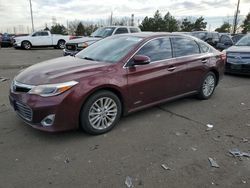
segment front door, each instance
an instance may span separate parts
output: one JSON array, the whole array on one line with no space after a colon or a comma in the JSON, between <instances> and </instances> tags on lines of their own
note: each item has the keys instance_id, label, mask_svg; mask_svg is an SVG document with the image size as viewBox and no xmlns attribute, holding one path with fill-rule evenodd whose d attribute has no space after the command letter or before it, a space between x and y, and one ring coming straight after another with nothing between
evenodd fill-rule
<instances>
[{"instance_id":1,"label":"front door","mask_svg":"<svg viewBox=\"0 0 250 188\"><path fill-rule=\"evenodd\" d=\"M140 65L129 67L127 67L128 81L128 86L130 101L129 107L132 109L142 106L148 105L180 94L179 84L180 81L179 72L181 69L182 63L176 63L173 57L171 43L169 37L162 37L160 38L154 39L145 44L135 55L144 55L149 56L151 60L150 64L144 65ZM133 61L133 57L132 59L129 61Z\"/></svg>"}]
</instances>

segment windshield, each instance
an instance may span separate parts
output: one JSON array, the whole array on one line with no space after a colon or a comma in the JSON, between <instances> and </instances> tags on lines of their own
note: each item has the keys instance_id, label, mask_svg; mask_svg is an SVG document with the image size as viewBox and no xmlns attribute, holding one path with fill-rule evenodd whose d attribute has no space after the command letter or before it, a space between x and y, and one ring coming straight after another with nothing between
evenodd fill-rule
<instances>
[{"instance_id":1,"label":"windshield","mask_svg":"<svg viewBox=\"0 0 250 188\"><path fill-rule=\"evenodd\" d=\"M250 46L250 35L246 35L248 36L245 36L238 41L235 45L238 46Z\"/></svg>"},{"instance_id":2,"label":"windshield","mask_svg":"<svg viewBox=\"0 0 250 188\"><path fill-rule=\"evenodd\" d=\"M193 32L195 33L191 33L191 35L198 38L202 40L205 40L207 35L207 32Z\"/></svg>"},{"instance_id":3,"label":"windshield","mask_svg":"<svg viewBox=\"0 0 250 188\"><path fill-rule=\"evenodd\" d=\"M110 38L110 37L99 41L95 43L81 51L76 55L76 57L89 60L105 62L114 63L118 61L123 58L126 54L136 46L143 38L131 36L124 36L114 37Z\"/></svg>"},{"instance_id":4,"label":"windshield","mask_svg":"<svg viewBox=\"0 0 250 188\"><path fill-rule=\"evenodd\" d=\"M91 34L91 37L99 37L104 38L112 35L113 31L114 31L115 27L101 27L103 28L98 28L96 31Z\"/></svg>"}]
</instances>

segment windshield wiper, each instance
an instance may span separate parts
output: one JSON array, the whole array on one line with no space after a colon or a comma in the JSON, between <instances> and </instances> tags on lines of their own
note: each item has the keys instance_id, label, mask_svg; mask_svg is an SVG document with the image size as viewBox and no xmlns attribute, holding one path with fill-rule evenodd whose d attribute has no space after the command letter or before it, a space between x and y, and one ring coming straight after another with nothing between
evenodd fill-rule
<instances>
[{"instance_id":1,"label":"windshield wiper","mask_svg":"<svg viewBox=\"0 0 250 188\"><path fill-rule=\"evenodd\" d=\"M91 36L93 37L100 38L104 38L104 37L100 35L95 35L97 36Z\"/></svg>"},{"instance_id":2,"label":"windshield wiper","mask_svg":"<svg viewBox=\"0 0 250 188\"><path fill-rule=\"evenodd\" d=\"M87 57L82 58L84 59L94 61L95 61L93 58Z\"/></svg>"}]
</instances>

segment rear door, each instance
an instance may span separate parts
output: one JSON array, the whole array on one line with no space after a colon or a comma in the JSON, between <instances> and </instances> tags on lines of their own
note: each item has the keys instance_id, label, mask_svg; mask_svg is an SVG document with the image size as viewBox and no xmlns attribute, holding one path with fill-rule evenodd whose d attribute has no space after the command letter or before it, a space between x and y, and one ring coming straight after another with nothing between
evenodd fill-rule
<instances>
[{"instance_id":1,"label":"rear door","mask_svg":"<svg viewBox=\"0 0 250 188\"><path fill-rule=\"evenodd\" d=\"M207 71L206 66L207 63L209 63L211 55L212 54L208 53L209 49L205 44L201 43L201 45L204 45L202 50L199 46L198 44L194 39L181 37L174 37L173 39L172 37L174 54L176 64L182 64L181 69L179 89L181 90L181 93L188 93L196 90L199 89L201 83L203 78Z\"/></svg>"},{"instance_id":2,"label":"rear door","mask_svg":"<svg viewBox=\"0 0 250 188\"><path fill-rule=\"evenodd\" d=\"M179 64L174 61L172 51L171 43L169 37L163 37L154 39L146 43L135 55L144 55L149 56L151 60L150 64L144 65L140 65L127 68L128 78L128 84L129 96L131 100L130 108L136 108L144 105L151 104L158 101L172 97L176 95L180 94L179 86L180 82L179 78L178 73L181 69Z\"/></svg>"}]
</instances>

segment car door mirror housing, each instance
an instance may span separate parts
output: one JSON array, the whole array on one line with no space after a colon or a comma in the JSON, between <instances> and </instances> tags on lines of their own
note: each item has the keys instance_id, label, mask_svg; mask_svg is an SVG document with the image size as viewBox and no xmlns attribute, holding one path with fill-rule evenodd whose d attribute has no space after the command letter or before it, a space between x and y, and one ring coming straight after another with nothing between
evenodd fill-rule
<instances>
[{"instance_id":1,"label":"car door mirror housing","mask_svg":"<svg viewBox=\"0 0 250 188\"><path fill-rule=\"evenodd\" d=\"M150 63L150 58L148 56L142 55L135 55L133 58L133 64L131 65L145 65Z\"/></svg>"}]
</instances>

